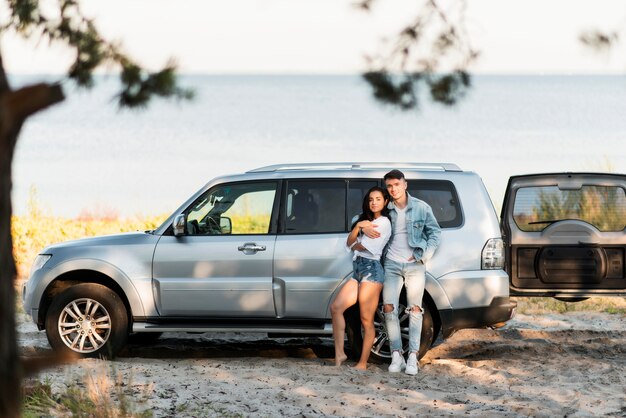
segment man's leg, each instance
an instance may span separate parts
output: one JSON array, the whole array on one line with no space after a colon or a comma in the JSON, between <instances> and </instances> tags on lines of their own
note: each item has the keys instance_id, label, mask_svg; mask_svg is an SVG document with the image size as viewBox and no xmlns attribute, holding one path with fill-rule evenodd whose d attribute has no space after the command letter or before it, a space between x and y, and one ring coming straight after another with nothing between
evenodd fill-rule
<instances>
[{"instance_id":1,"label":"man's leg","mask_svg":"<svg viewBox=\"0 0 626 418\"><path fill-rule=\"evenodd\" d=\"M392 357L392 361L388 371L393 372L400 372L404 367L404 359L402 356L402 343L398 312L399 298L403 284L402 269L402 264L387 259L384 266L385 274L385 278L383 290L383 309Z\"/></svg>"},{"instance_id":2,"label":"man's leg","mask_svg":"<svg viewBox=\"0 0 626 418\"><path fill-rule=\"evenodd\" d=\"M419 352L423 318L423 309L422 305L425 283L425 266L420 262L409 264L405 271L405 283L407 295L407 310L409 314L409 360L407 364L406 373L413 375L417 373L417 356Z\"/></svg>"}]
</instances>

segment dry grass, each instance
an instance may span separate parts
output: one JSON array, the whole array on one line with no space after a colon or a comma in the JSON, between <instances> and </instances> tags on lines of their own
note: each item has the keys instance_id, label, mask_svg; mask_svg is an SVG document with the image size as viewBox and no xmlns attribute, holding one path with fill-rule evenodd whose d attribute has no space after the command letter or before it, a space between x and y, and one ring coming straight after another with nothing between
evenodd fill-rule
<instances>
[{"instance_id":1,"label":"dry grass","mask_svg":"<svg viewBox=\"0 0 626 418\"><path fill-rule=\"evenodd\" d=\"M155 229L167 218L168 214L138 218L121 218L113 217L111 212L96 213L82 212L80 217L76 219L70 219L51 215L44 212L39 205L35 195L31 193L28 213L23 216L13 216L11 224L14 248L14 255L17 265L18 277L22 279L27 277L32 263L35 257L42 249L51 244L76 239L100 235Z\"/></svg>"},{"instance_id":2,"label":"dry grass","mask_svg":"<svg viewBox=\"0 0 626 418\"><path fill-rule=\"evenodd\" d=\"M133 381L132 374L125 377L116 369L115 364L102 360L85 360L80 367L82 376L70 374L61 382L53 382L50 378L26 381L23 391L22 416L26 418L50 417L113 418L146 418L155 416L150 400L163 395L153 382L137 383ZM198 402L185 402L170 410L168 416L219 417L240 417L244 415L229 412L224 408L210 402L198 400Z\"/></svg>"},{"instance_id":3,"label":"dry grass","mask_svg":"<svg viewBox=\"0 0 626 418\"><path fill-rule=\"evenodd\" d=\"M151 393L151 388L138 392L130 380L126 382L113 366L103 361L98 361L95 366L90 368L78 382L68 385L65 390L54 394L50 381L34 381L26 386L23 402L23 417L78 417L101 418L132 418L153 417L152 411L146 410L138 411L138 404L145 404L148 400Z\"/></svg>"},{"instance_id":4,"label":"dry grass","mask_svg":"<svg viewBox=\"0 0 626 418\"><path fill-rule=\"evenodd\" d=\"M626 314L626 298L620 297L595 297L579 302L564 302L551 298L529 297L520 297L514 298L518 304L518 312L524 314L544 314L557 312L559 313L585 311L602 312L613 314Z\"/></svg>"}]
</instances>

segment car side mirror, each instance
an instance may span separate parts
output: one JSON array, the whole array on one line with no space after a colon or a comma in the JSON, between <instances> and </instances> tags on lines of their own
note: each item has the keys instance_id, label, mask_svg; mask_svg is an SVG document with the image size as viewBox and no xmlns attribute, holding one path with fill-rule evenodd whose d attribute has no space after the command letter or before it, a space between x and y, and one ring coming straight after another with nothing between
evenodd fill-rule
<instances>
[{"instance_id":1,"label":"car side mirror","mask_svg":"<svg viewBox=\"0 0 626 418\"><path fill-rule=\"evenodd\" d=\"M222 234L231 234L232 232L232 222L230 218L228 217L220 217L220 229Z\"/></svg>"},{"instance_id":2,"label":"car side mirror","mask_svg":"<svg viewBox=\"0 0 626 418\"><path fill-rule=\"evenodd\" d=\"M186 223L185 219L185 215L181 214L175 217L172 224L174 236L178 237L184 235L185 233L185 227Z\"/></svg>"}]
</instances>

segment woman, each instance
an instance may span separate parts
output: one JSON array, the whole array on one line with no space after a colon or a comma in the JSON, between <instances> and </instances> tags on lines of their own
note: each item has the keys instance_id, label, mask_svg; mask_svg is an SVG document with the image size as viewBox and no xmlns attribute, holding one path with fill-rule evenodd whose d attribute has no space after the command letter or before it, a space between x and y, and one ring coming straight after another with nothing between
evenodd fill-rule
<instances>
[{"instance_id":1,"label":"woman","mask_svg":"<svg viewBox=\"0 0 626 418\"><path fill-rule=\"evenodd\" d=\"M368 358L375 338L374 316L378 303L384 280L384 274L380 259L383 250L391 234L391 224L389 219L387 206L389 199L387 191L377 186L370 189L366 194L363 201L363 211L353 226L352 230L347 239L347 246L354 252L353 259L353 276L340 290L331 306L336 366L340 366L347 358L344 349L345 320L343 315L346 309L359 301L360 316L364 331L362 353L359 362L355 365L355 369L366 370ZM360 235L361 228L370 224L376 224L380 237L374 239Z\"/></svg>"}]
</instances>

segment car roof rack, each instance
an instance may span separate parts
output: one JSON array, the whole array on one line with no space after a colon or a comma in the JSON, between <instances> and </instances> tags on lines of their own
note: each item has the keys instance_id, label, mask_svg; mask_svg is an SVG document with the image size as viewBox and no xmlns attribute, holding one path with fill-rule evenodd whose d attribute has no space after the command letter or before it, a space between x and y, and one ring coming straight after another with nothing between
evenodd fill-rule
<instances>
[{"instance_id":1,"label":"car roof rack","mask_svg":"<svg viewBox=\"0 0 626 418\"><path fill-rule=\"evenodd\" d=\"M446 163L428 163L394 162L376 162L374 163L313 163L291 164L280 164L267 166L249 170L248 173L286 171L305 170L370 170L374 169L387 170L397 169L435 171L462 171L456 164Z\"/></svg>"}]
</instances>

